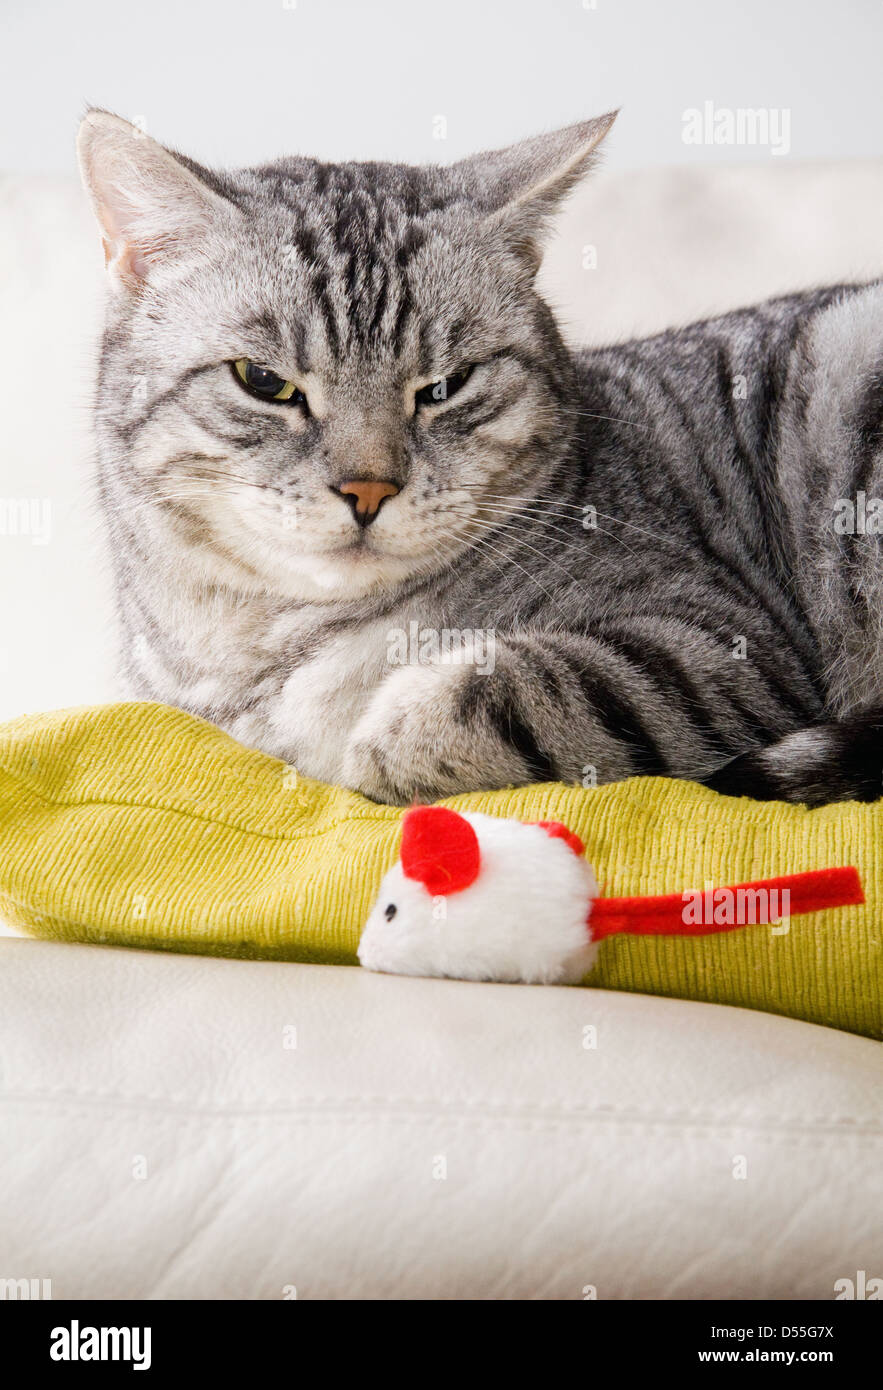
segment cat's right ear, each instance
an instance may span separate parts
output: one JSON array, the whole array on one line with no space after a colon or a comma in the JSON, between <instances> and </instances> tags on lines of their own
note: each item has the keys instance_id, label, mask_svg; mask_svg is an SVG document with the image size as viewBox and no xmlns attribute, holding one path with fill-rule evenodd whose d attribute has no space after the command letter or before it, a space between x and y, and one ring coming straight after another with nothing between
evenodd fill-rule
<instances>
[{"instance_id":1,"label":"cat's right ear","mask_svg":"<svg viewBox=\"0 0 883 1390\"><path fill-rule=\"evenodd\" d=\"M456 186L465 189L484 215L484 224L493 234L502 236L535 275L541 263L544 241L555 214L565 198L597 163L599 148L616 119L617 110L601 116L526 140L504 149L478 154L449 167Z\"/></svg>"},{"instance_id":2,"label":"cat's right ear","mask_svg":"<svg viewBox=\"0 0 883 1390\"><path fill-rule=\"evenodd\" d=\"M228 203L214 192L187 165L136 126L109 112L91 109L80 124L77 145L81 176L98 220L107 268L114 288L132 293L140 288L154 266L173 258L204 234L209 224Z\"/></svg>"}]
</instances>

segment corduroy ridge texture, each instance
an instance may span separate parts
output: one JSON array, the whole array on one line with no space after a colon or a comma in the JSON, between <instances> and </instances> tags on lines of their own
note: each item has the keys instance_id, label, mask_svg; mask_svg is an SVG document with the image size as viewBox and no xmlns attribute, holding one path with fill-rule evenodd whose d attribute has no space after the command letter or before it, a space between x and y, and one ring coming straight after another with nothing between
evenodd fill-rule
<instances>
[{"instance_id":1,"label":"corduroy ridge texture","mask_svg":"<svg viewBox=\"0 0 883 1390\"><path fill-rule=\"evenodd\" d=\"M176 709L153 703L125 703L24 717L0 727L0 912L10 923L40 938L146 947L251 958L351 964L380 880L398 854L401 811L305 778L274 758L246 749L217 728ZM840 804L817 809L725 798L695 784L655 778L640 778L596 789L550 784L451 797L450 807L530 820L561 820L581 837L604 893L618 896L675 892L851 863L861 871L867 904L797 917L783 930L759 925L700 938L617 937L607 940L586 984L758 1008L883 1038L883 804Z\"/></svg>"}]
</instances>

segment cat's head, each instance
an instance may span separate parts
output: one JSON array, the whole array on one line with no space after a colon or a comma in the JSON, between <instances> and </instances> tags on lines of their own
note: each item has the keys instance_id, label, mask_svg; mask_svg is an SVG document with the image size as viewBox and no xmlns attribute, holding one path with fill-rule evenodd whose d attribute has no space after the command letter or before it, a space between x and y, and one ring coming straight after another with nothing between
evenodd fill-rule
<instances>
[{"instance_id":1,"label":"cat's head","mask_svg":"<svg viewBox=\"0 0 883 1390\"><path fill-rule=\"evenodd\" d=\"M177 534L178 551L205 580L317 600L354 597L449 565L536 486L573 426L566 403L570 366L552 317L535 289L542 237L561 199L591 166L612 114L445 167L324 162L294 156L256 169L214 173L167 149L117 116L92 110L81 125L80 165L100 226L112 291L98 390L98 424L103 470L119 505L147 509Z\"/></svg>"}]
</instances>

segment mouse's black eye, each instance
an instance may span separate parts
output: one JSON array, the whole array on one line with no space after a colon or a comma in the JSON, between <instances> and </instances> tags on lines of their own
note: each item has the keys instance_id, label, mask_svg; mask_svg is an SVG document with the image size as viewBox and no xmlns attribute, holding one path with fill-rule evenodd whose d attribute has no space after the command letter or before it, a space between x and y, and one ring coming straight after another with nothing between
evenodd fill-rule
<instances>
[{"instance_id":1,"label":"mouse's black eye","mask_svg":"<svg viewBox=\"0 0 883 1390\"><path fill-rule=\"evenodd\" d=\"M387 921L391 921L395 916L397 912L397 906L393 903L389 903L386 908L384 915Z\"/></svg>"}]
</instances>

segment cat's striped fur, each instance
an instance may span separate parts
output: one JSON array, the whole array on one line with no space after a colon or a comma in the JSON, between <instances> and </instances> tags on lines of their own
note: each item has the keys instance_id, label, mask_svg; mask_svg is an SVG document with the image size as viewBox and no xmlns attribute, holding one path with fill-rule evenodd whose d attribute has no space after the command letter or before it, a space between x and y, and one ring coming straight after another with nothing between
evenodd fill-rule
<instances>
[{"instance_id":1,"label":"cat's striped fur","mask_svg":"<svg viewBox=\"0 0 883 1390\"><path fill-rule=\"evenodd\" d=\"M607 781L643 772L688 777L734 792L807 801L878 796L883 772L883 598L878 536L836 530L839 501L883 494L883 285L845 286L798 294L639 342L573 355L534 288L540 232L561 197L585 171L609 118L443 169L288 160L261 169L211 175L103 113L91 113L80 136L83 170L100 219L114 286L98 384L99 479L114 549L127 671L134 693L182 705L313 775L398 803L535 779ZM493 672L463 660L391 665L391 633L418 628L494 631ZM248 397L227 365L246 357L303 387L310 413ZM400 489L365 530L333 487L351 478L391 478ZM427 411L414 407L414 390L477 363L462 390Z\"/></svg>"}]
</instances>

